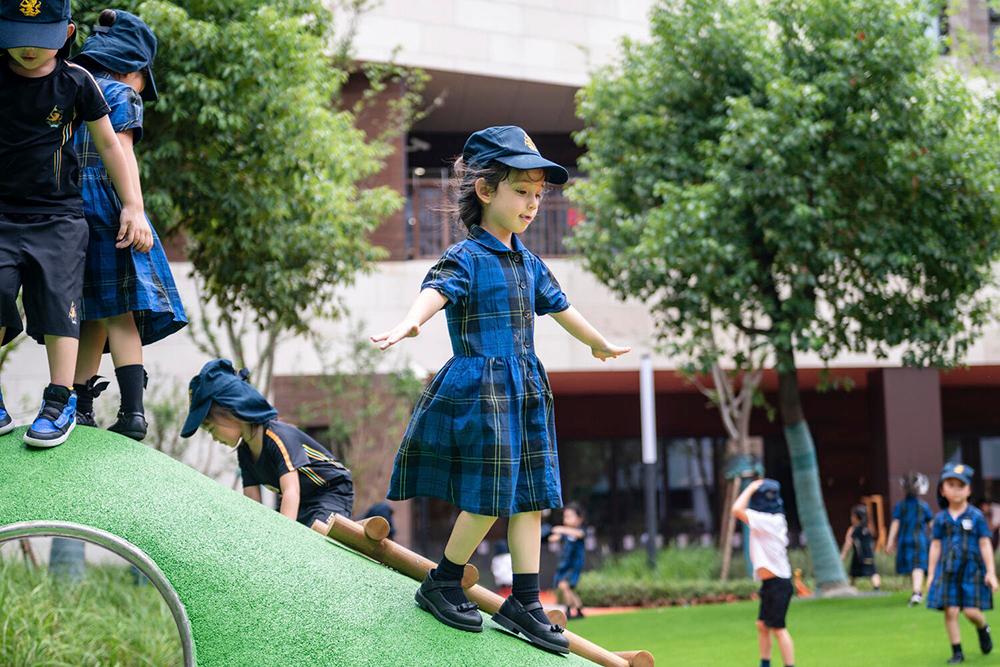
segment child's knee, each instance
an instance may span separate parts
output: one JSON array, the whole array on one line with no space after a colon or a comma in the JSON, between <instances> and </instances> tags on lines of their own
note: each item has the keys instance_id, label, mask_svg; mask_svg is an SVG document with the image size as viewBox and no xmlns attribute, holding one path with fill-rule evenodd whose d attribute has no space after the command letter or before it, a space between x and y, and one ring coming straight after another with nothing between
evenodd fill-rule
<instances>
[{"instance_id":1,"label":"child's knee","mask_svg":"<svg viewBox=\"0 0 1000 667\"><path fill-rule=\"evenodd\" d=\"M980 609L976 608L963 608L962 612L967 618L972 619L977 619L981 617L982 613Z\"/></svg>"},{"instance_id":2,"label":"child's knee","mask_svg":"<svg viewBox=\"0 0 1000 667\"><path fill-rule=\"evenodd\" d=\"M946 620L956 620L959 615L959 611L960 611L958 607L946 607L944 610Z\"/></svg>"},{"instance_id":3,"label":"child's knee","mask_svg":"<svg viewBox=\"0 0 1000 667\"><path fill-rule=\"evenodd\" d=\"M756 626L759 633L764 634L768 633L769 629L765 622L761 620L756 620Z\"/></svg>"}]
</instances>

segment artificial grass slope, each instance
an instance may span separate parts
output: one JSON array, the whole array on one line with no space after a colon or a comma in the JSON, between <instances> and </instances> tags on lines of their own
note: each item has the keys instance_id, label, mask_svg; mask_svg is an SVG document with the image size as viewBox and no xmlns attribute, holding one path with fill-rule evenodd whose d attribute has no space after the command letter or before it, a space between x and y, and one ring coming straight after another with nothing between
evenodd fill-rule
<instances>
[{"instance_id":1,"label":"artificial grass slope","mask_svg":"<svg viewBox=\"0 0 1000 667\"><path fill-rule=\"evenodd\" d=\"M198 662L202 667L262 665L572 665L591 664L575 656L555 657L501 631L484 617L484 632L476 635L447 628L414 605L414 581L340 546L154 450L106 431L78 426L67 443L50 450L30 450L21 443L22 428L0 439L0 525L33 520L67 521L103 529L130 541L151 557L170 580L184 604L192 626Z\"/></svg>"}]
</instances>

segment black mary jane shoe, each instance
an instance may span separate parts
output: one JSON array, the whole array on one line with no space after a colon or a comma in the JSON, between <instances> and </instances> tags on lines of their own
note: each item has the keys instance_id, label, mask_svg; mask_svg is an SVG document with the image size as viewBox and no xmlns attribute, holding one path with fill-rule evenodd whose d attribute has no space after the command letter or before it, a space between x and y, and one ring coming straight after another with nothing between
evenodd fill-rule
<instances>
[{"instance_id":1,"label":"black mary jane shoe","mask_svg":"<svg viewBox=\"0 0 1000 667\"><path fill-rule=\"evenodd\" d=\"M141 441L146 437L148 426L144 414L140 412L130 413L119 411L116 422L109 427L108 430L119 434L137 441Z\"/></svg>"},{"instance_id":2,"label":"black mary jane shoe","mask_svg":"<svg viewBox=\"0 0 1000 667\"><path fill-rule=\"evenodd\" d=\"M949 660L948 660L946 664L960 664L965 662L964 654L960 653L954 654Z\"/></svg>"},{"instance_id":3,"label":"black mary jane shoe","mask_svg":"<svg viewBox=\"0 0 1000 667\"><path fill-rule=\"evenodd\" d=\"M530 612L543 608L540 602L534 602L524 605L511 595L505 601L497 613L492 616L492 620L505 629L515 634L520 634L533 644L550 651L564 654L569 652L569 641L563 634L564 630L560 625L539 622Z\"/></svg>"},{"instance_id":4,"label":"black mary jane shoe","mask_svg":"<svg viewBox=\"0 0 1000 667\"><path fill-rule=\"evenodd\" d=\"M988 624L982 628L977 630L979 644L981 651L984 655L989 654L993 649L993 642L992 642L990 626Z\"/></svg>"},{"instance_id":5,"label":"black mary jane shoe","mask_svg":"<svg viewBox=\"0 0 1000 667\"><path fill-rule=\"evenodd\" d=\"M458 605L452 604L444 595L444 591L457 588L461 591L461 582L457 580L449 580L439 581L435 580L428 574L415 594L415 599L418 606L429 612L442 623L454 628L470 632L482 632L482 618L475 603L467 601Z\"/></svg>"}]
</instances>

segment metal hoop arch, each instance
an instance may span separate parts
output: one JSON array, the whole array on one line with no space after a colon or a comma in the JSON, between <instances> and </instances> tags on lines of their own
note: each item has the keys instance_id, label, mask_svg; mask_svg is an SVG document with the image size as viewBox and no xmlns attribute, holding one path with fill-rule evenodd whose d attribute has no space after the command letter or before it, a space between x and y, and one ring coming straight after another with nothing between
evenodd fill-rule
<instances>
[{"instance_id":1,"label":"metal hoop arch","mask_svg":"<svg viewBox=\"0 0 1000 667\"><path fill-rule=\"evenodd\" d=\"M30 521L0 526L0 544L13 540L34 537L58 537L78 539L105 548L126 560L136 567L150 580L166 602L175 621L181 640L185 667L196 667L195 651L190 622L185 609L179 597L167 578L154 561L136 546L124 539L106 531L88 526L73 523L56 521Z\"/></svg>"}]
</instances>

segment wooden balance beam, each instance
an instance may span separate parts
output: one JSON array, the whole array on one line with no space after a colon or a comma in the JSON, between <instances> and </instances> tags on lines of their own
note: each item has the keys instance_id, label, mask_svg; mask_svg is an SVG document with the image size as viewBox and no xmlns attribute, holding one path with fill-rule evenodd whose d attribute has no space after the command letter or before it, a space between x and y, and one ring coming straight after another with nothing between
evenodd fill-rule
<instances>
[{"instance_id":1,"label":"wooden balance beam","mask_svg":"<svg viewBox=\"0 0 1000 667\"><path fill-rule=\"evenodd\" d=\"M357 522L335 514L328 525L316 520L313 529L369 557L418 581L422 581L428 573L436 564L420 555L388 539L389 525L383 517L374 517ZM651 654L645 651L611 652L567 630L564 635L569 641L570 651L605 667L654 667L654 660ZM462 583L468 598L489 614L495 614L504 601L502 597L478 584L478 569L467 563ZM564 612L556 610L548 613L551 622L565 627L566 619Z\"/></svg>"}]
</instances>

